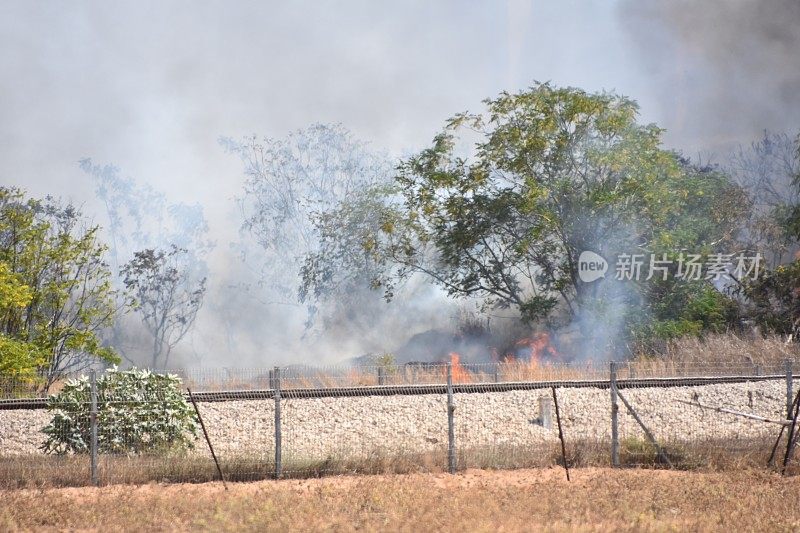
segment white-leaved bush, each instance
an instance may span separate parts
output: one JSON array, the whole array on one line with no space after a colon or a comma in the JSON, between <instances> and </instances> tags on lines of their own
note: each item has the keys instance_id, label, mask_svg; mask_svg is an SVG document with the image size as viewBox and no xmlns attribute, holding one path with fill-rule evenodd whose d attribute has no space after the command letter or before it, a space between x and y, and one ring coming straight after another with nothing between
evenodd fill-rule
<instances>
[{"instance_id":1,"label":"white-leaved bush","mask_svg":"<svg viewBox=\"0 0 800 533\"><path fill-rule=\"evenodd\" d=\"M197 434L198 426L194 410L181 393L181 379L174 375L157 374L146 370L133 369L123 371L112 369L97 378L98 438L98 453L123 454L142 454L174 452L191 448ZM85 377L66 382L62 390L48 398L48 407L54 413L51 421L42 431L48 436L41 447L44 452L58 454L89 452L91 427L90 420L91 395L89 378Z\"/></svg>"}]
</instances>

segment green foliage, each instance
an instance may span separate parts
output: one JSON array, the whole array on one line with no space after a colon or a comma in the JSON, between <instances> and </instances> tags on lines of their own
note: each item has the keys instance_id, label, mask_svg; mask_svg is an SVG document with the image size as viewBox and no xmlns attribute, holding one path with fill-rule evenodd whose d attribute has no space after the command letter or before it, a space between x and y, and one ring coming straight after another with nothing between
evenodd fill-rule
<instances>
[{"instance_id":1,"label":"green foliage","mask_svg":"<svg viewBox=\"0 0 800 533\"><path fill-rule=\"evenodd\" d=\"M35 380L36 370L46 362L46 356L38 346L29 342L12 338L0 332L0 377L4 378L13 377L16 381L20 378L31 381ZM6 263L0 261L0 322L5 323L12 318L14 314L29 305L33 297L30 288L26 285L22 284Z\"/></svg>"},{"instance_id":2,"label":"green foliage","mask_svg":"<svg viewBox=\"0 0 800 533\"><path fill-rule=\"evenodd\" d=\"M98 335L101 329L110 325L116 310L110 272L103 259L106 249L98 240L98 227L85 227L81 213L71 206L61 206L49 199L42 201L27 198L19 189L0 188L0 279L0 318L0 333L9 339L30 344L33 351L44 355L43 370L49 384L67 371L79 369L93 359L111 363L118 362L118 358L112 350L101 345Z\"/></svg>"},{"instance_id":3,"label":"green foliage","mask_svg":"<svg viewBox=\"0 0 800 533\"><path fill-rule=\"evenodd\" d=\"M4 321L8 320L13 312L30 304L33 297L30 288L19 281L19 277L12 272L8 264L4 262L0 262L0 319Z\"/></svg>"},{"instance_id":4,"label":"green foliage","mask_svg":"<svg viewBox=\"0 0 800 533\"><path fill-rule=\"evenodd\" d=\"M687 281L670 278L665 281L652 281L645 286L647 305L642 309L638 309L627 318L632 339L645 351L656 351L663 341L688 336L696 337L708 333L719 333L737 328L741 319L739 303L732 297L720 291L707 281Z\"/></svg>"},{"instance_id":5,"label":"green foliage","mask_svg":"<svg viewBox=\"0 0 800 533\"><path fill-rule=\"evenodd\" d=\"M180 377L172 375L162 375L143 370L132 369L125 371L111 370L97 379L98 403L98 449L100 453L129 454L161 453L191 448L198 429L195 413L182 394ZM68 453L85 453L89 451L90 437L90 384L87 377L76 380L70 380L59 394L49 396L49 407L54 413L50 424L42 430L48 437L41 447L47 453L63 454Z\"/></svg>"},{"instance_id":6,"label":"green foliage","mask_svg":"<svg viewBox=\"0 0 800 533\"><path fill-rule=\"evenodd\" d=\"M11 377L18 379L22 378L31 382L36 381L37 375L36 370L46 363L46 354L35 344L10 338L3 334L0 334L0 378Z\"/></svg>"},{"instance_id":7,"label":"green foliage","mask_svg":"<svg viewBox=\"0 0 800 533\"><path fill-rule=\"evenodd\" d=\"M430 147L401 162L393 191L368 198L372 213L381 213L378 220L355 216L355 232L349 216L366 210L348 200L323 223L321 251L310 255L304 273L305 284L321 294L335 279L327 274L370 265L373 286L383 286L391 297L394 285L420 272L455 297L479 297L490 307L516 309L525 322L552 321L557 311L568 322L585 309L604 309L623 297L637 302L648 288L632 286L624 295L611 283L583 284L578 279L577 259L582 250L592 250L611 258L621 252L709 251L732 241L738 229L738 218L747 205L742 190L716 169L693 166L676 154L661 148L661 129L637 122L637 103L622 96L538 84L526 91L487 100L484 114L460 114L450 119Z\"/></svg>"},{"instance_id":8,"label":"green foliage","mask_svg":"<svg viewBox=\"0 0 800 533\"><path fill-rule=\"evenodd\" d=\"M660 195L660 214L653 229L652 238L649 248L658 254L666 253L673 261L682 250L700 254L707 254L716 251L729 251L735 248L744 216L748 209L748 198L744 189L732 183L731 178L714 167L696 165L678 155L679 172L664 183L670 190Z\"/></svg>"},{"instance_id":9,"label":"green foliage","mask_svg":"<svg viewBox=\"0 0 800 533\"><path fill-rule=\"evenodd\" d=\"M620 441L620 461L622 464L635 465L646 465L657 466L666 464L664 458L650 440L643 437L631 436L627 436ZM669 442L671 443L661 445L662 451L673 465L678 465L683 468L691 468L695 461L692 461L684 445L676 442Z\"/></svg>"},{"instance_id":10,"label":"green foliage","mask_svg":"<svg viewBox=\"0 0 800 533\"><path fill-rule=\"evenodd\" d=\"M385 297L390 300L393 296L394 284L382 275L390 265L390 259L385 253L389 246L385 238L393 234L398 226L404 223L399 212L392 204L392 198L397 195L395 189L387 186L373 186L354 191L349 199L340 203L336 208L319 214L315 220L320 240L318 252L306 256L301 272L302 283L299 292L300 301L309 302L322 301L335 298L337 305L348 306L366 282L371 289L383 288Z\"/></svg>"},{"instance_id":11,"label":"green foliage","mask_svg":"<svg viewBox=\"0 0 800 533\"><path fill-rule=\"evenodd\" d=\"M790 336L796 340L800 339L800 255L797 251L798 243L800 239L800 204L796 203L800 193L800 135L794 140L793 157L782 157L784 172L791 170L795 173L791 177L794 190L769 205L774 209L769 213L780 220L781 237L788 239L786 251L794 251L794 260L777 266L764 272L755 280L742 280L736 291L737 295L744 296L746 312L751 320L764 332L770 332Z\"/></svg>"},{"instance_id":12,"label":"green foliage","mask_svg":"<svg viewBox=\"0 0 800 533\"><path fill-rule=\"evenodd\" d=\"M748 298L750 316L762 330L796 337L800 331L800 259L786 265L781 265L770 271L764 272L757 280L745 282L740 291Z\"/></svg>"}]
</instances>

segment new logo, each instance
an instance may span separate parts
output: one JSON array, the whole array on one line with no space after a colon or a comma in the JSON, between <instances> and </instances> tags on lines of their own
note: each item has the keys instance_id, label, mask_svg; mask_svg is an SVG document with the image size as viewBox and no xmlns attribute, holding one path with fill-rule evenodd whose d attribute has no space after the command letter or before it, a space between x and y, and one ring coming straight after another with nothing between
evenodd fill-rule
<instances>
[{"instance_id":1,"label":"new logo","mask_svg":"<svg viewBox=\"0 0 800 533\"><path fill-rule=\"evenodd\" d=\"M608 263L603 257L596 253L591 251L583 251L580 255L578 261L578 273L581 281L588 283L604 277L608 269Z\"/></svg>"}]
</instances>

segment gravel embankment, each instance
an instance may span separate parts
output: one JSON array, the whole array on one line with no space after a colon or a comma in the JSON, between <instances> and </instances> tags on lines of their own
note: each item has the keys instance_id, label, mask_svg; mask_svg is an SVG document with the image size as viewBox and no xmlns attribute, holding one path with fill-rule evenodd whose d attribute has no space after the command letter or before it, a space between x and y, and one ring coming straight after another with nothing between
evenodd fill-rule
<instances>
[{"instance_id":1,"label":"gravel embankment","mask_svg":"<svg viewBox=\"0 0 800 533\"><path fill-rule=\"evenodd\" d=\"M322 459L332 456L356 457L377 453L442 451L447 445L446 397L442 395L376 396L285 400L282 404L283 449L285 458ZM692 407L675 401L697 399L705 405L718 406L777 419L783 418L786 400L785 382L775 381L683 387L623 389L622 393L659 439L672 438L695 440L710 438L739 439L777 434L778 426ZM484 446L528 445L557 439L554 416L551 430L538 424L540 396L550 396L550 390L456 394L456 436L459 449ZM269 456L273 455L274 405L272 399L199 404L211 440L220 456ZM567 439L607 439L610 434L610 398L608 389L564 388L557 392ZM42 410L0 411L0 455L10 456L36 454L44 437L40 430L49 420L49 412ZM641 430L620 401L620 435L643 437ZM199 442L195 453L206 453L204 442Z\"/></svg>"}]
</instances>

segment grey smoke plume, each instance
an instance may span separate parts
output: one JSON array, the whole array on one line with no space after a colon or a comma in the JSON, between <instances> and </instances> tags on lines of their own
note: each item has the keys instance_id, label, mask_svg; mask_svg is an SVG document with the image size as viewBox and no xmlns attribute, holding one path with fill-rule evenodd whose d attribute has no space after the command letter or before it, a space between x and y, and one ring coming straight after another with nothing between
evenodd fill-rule
<instances>
[{"instance_id":1,"label":"grey smoke plume","mask_svg":"<svg viewBox=\"0 0 800 533\"><path fill-rule=\"evenodd\" d=\"M621 23L632 39L636 55L650 78L654 104L660 108L660 125L667 128L666 141L687 151L702 150L713 151L719 160L739 144L760 137L764 129L780 132L796 130L800 124L800 3L796 0L705 0L700 2L685 0L624 0L618 7Z\"/></svg>"},{"instance_id":2,"label":"grey smoke plume","mask_svg":"<svg viewBox=\"0 0 800 533\"><path fill-rule=\"evenodd\" d=\"M185 362L207 365L266 365L274 363L332 361L368 351L394 348L402 338L449 322L453 312L434 291L419 289L406 311L386 315L385 326L361 335L343 328L317 347L301 343L304 316L282 306L264 306L256 292L236 291L237 280L258 278L239 257L241 216L232 200L243 192L244 178L240 163L217 146L219 135L280 137L314 122L342 123L357 135L396 156L424 148L449 115L464 110L476 111L482 98L526 87L535 79L594 90L614 90L639 100L644 119L666 127L668 144L692 154L702 149L719 152L758 137L763 129L786 130L800 125L799 57L800 7L796 1L705 0L701 2L638 0L569 2L510 0L506 2L395 2L344 1L332 3L238 2L84 2L64 3L2 2L0 13L0 182L27 188L35 197L51 194L72 199L100 224L106 209L94 197L94 183L76 164L84 157L117 165L128 175L164 194L171 204L201 205L216 247L208 255L210 292L194 338L184 346Z\"/></svg>"}]
</instances>

